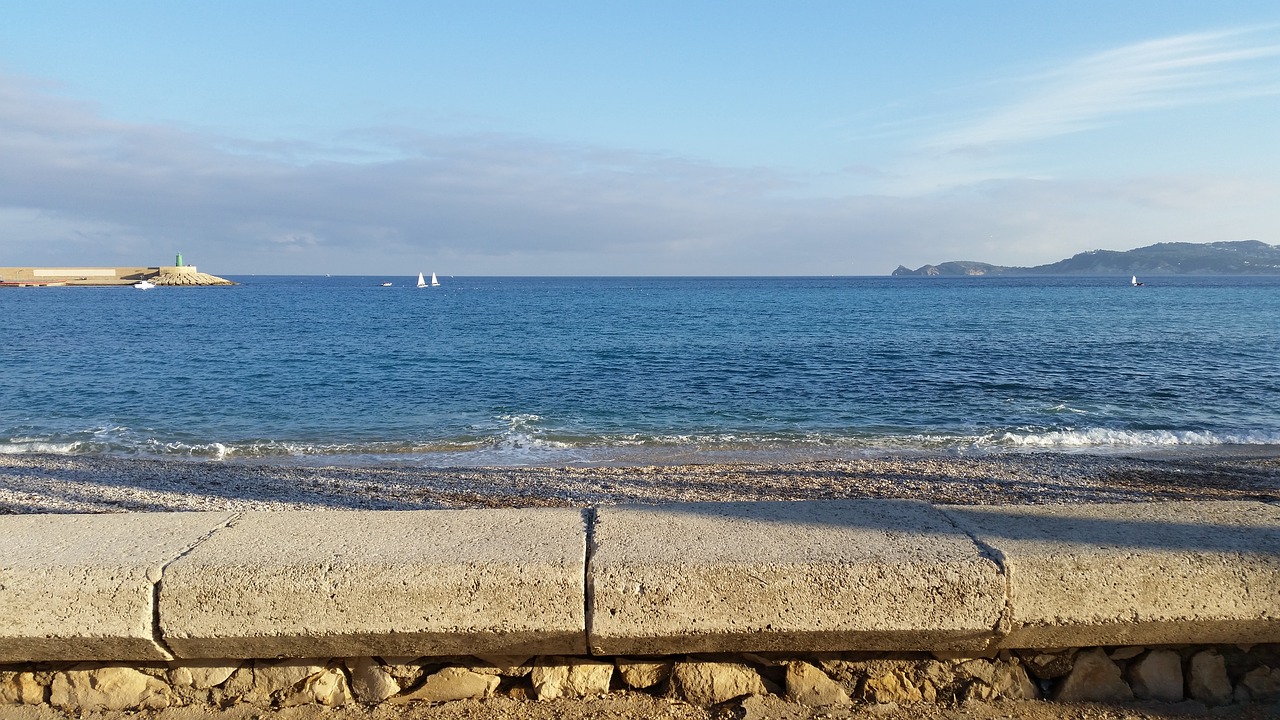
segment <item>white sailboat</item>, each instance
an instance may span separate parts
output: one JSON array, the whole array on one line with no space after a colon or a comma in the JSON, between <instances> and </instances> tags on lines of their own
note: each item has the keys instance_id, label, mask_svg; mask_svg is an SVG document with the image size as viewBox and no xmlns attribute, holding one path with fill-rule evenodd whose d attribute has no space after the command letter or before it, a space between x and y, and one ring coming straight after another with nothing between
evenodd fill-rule
<instances>
[{"instance_id":1,"label":"white sailboat","mask_svg":"<svg viewBox=\"0 0 1280 720\"><path fill-rule=\"evenodd\" d=\"M440 286L440 282L439 282L435 273L433 272L431 277L430 286L435 287Z\"/></svg>"},{"instance_id":2,"label":"white sailboat","mask_svg":"<svg viewBox=\"0 0 1280 720\"><path fill-rule=\"evenodd\" d=\"M1144 285L1143 283L1138 281L1135 274L1131 279L1131 286L1135 287Z\"/></svg>"},{"instance_id":3,"label":"white sailboat","mask_svg":"<svg viewBox=\"0 0 1280 720\"><path fill-rule=\"evenodd\" d=\"M427 287L427 284L424 278L423 273L420 272L418 276L417 283L417 287L420 288ZM433 279L434 281L434 274Z\"/></svg>"}]
</instances>

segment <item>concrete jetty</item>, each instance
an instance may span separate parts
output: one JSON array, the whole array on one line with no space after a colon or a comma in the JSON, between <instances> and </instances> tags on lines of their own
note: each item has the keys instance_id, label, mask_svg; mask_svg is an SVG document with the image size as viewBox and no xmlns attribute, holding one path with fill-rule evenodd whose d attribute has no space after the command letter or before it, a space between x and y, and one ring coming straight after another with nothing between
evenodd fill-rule
<instances>
[{"instance_id":1,"label":"concrete jetty","mask_svg":"<svg viewBox=\"0 0 1280 720\"><path fill-rule=\"evenodd\" d=\"M126 286L145 280L159 286L202 286L235 285L232 281L205 273L200 273L195 265L173 265L169 266L83 267L0 267L0 287L83 286Z\"/></svg>"}]
</instances>

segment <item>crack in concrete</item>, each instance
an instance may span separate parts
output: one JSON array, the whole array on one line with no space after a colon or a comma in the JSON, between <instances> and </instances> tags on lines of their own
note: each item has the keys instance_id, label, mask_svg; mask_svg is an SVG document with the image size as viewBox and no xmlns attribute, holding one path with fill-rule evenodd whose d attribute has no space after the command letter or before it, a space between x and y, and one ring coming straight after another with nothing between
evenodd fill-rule
<instances>
[{"instance_id":1,"label":"crack in concrete","mask_svg":"<svg viewBox=\"0 0 1280 720\"><path fill-rule=\"evenodd\" d=\"M221 530L231 527L243 516L243 512L235 512L227 519L211 528L208 532L196 539L173 557L166 561L158 568L152 581L151 605L152 617L152 624L151 629L152 639L158 650L169 660L175 659L175 654L169 646L163 635L161 627L160 608L160 596L165 572L172 564L189 554Z\"/></svg>"},{"instance_id":2,"label":"crack in concrete","mask_svg":"<svg viewBox=\"0 0 1280 720\"><path fill-rule=\"evenodd\" d=\"M1004 604L999 617L992 628L996 642L1007 636L1012 628L1014 613L1012 594L1011 570L1008 565L1006 556L998 549L983 541L963 523L963 521L950 513L945 506L933 505L936 510L944 515L956 529L964 533L979 550L984 557L992 561L996 566L1004 583Z\"/></svg>"},{"instance_id":3,"label":"crack in concrete","mask_svg":"<svg viewBox=\"0 0 1280 720\"><path fill-rule=\"evenodd\" d=\"M583 515L585 535L583 573L584 571L584 644L589 655L598 654L591 646L591 639L593 635L594 606L594 585L591 565L596 551L595 536L594 530L597 517L597 509L593 507L583 508Z\"/></svg>"}]
</instances>

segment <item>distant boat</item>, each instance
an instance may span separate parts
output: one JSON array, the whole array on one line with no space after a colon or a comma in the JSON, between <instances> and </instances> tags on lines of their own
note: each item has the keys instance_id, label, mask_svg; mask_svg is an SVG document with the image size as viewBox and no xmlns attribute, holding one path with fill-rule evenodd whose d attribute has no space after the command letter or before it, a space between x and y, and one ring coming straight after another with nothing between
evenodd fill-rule
<instances>
[{"instance_id":1,"label":"distant boat","mask_svg":"<svg viewBox=\"0 0 1280 720\"><path fill-rule=\"evenodd\" d=\"M428 285L424 278L424 274L420 272L418 276L417 283L416 287L420 288L427 287ZM433 279L434 281L434 274Z\"/></svg>"},{"instance_id":2,"label":"distant boat","mask_svg":"<svg viewBox=\"0 0 1280 720\"><path fill-rule=\"evenodd\" d=\"M389 281L381 283L381 287L390 287L392 286L392 282Z\"/></svg>"},{"instance_id":3,"label":"distant boat","mask_svg":"<svg viewBox=\"0 0 1280 720\"><path fill-rule=\"evenodd\" d=\"M141 290L151 289L157 286L145 279L133 284L133 288Z\"/></svg>"},{"instance_id":4,"label":"distant boat","mask_svg":"<svg viewBox=\"0 0 1280 720\"><path fill-rule=\"evenodd\" d=\"M433 271L431 278L430 285L433 287L440 286L440 284L435 273ZM421 281L421 273L420 275L420 283Z\"/></svg>"},{"instance_id":5,"label":"distant boat","mask_svg":"<svg viewBox=\"0 0 1280 720\"><path fill-rule=\"evenodd\" d=\"M1131 277L1131 286L1135 287L1145 285L1137 280L1136 275Z\"/></svg>"}]
</instances>

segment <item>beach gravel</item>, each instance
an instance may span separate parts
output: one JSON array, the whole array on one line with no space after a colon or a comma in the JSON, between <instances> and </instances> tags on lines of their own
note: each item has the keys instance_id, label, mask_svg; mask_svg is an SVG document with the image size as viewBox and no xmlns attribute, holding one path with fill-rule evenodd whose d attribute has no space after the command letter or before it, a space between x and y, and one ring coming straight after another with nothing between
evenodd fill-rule
<instances>
[{"instance_id":1,"label":"beach gravel","mask_svg":"<svg viewBox=\"0 0 1280 720\"><path fill-rule=\"evenodd\" d=\"M1132 456L1048 453L965 456L896 456L783 463L718 463L635 466L487 467L337 466L72 455L24 454L0 455L0 513L88 513L168 511L394 510L494 507L567 507L713 501L774 501L869 498L906 498L944 504L1048 504L1177 500L1280 500L1280 452L1268 448L1210 455Z\"/></svg>"}]
</instances>

